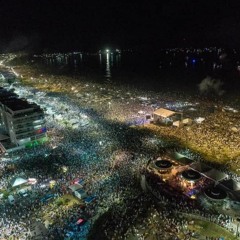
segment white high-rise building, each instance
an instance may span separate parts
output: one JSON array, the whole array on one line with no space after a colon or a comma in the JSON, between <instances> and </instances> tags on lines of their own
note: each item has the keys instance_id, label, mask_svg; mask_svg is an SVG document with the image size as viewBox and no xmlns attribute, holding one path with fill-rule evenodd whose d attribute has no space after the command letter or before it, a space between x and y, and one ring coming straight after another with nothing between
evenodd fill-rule
<instances>
[{"instance_id":1,"label":"white high-rise building","mask_svg":"<svg viewBox=\"0 0 240 240\"><path fill-rule=\"evenodd\" d=\"M45 124L44 113L42 109L38 105L34 103L30 103L26 100L17 98L17 95L8 91L4 89L0 89L0 121L2 134L9 136L11 143L17 146L23 146L28 147L26 146L36 145L46 140L46 128Z\"/></svg>"}]
</instances>

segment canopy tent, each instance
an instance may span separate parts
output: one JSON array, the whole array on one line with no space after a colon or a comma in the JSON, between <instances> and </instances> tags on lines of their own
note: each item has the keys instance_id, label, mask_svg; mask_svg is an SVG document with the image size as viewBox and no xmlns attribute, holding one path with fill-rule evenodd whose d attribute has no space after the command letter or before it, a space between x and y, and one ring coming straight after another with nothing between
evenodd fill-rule
<instances>
[{"instance_id":1,"label":"canopy tent","mask_svg":"<svg viewBox=\"0 0 240 240\"><path fill-rule=\"evenodd\" d=\"M76 191L80 189L82 189L82 185L78 184L73 184L68 187L74 192L75 191Z\"/></svg>"},{"instance_id":2,"label":"canopy tent","mask_svg":"<svg viewBox=\"0 0 240 240\"><path fill-rule=\"evenodd\" d=\"M95 198L95 196L89 196L85 198L85 202L88 203L92 202Z\"/></svg>"},{"instance_id":3,"label":"canopy tent","mask_svg":"<svg viewBox=\"0 0 240 240\"><path fill-rule=\"evenodd\" d=\"M170 117L176 114L177 112L170 110L162 108L156 110L152 113L155 115L157 115L165 118Z\"/></svg>"},{"instance_id":4,"label":"canopy tent","mask_svg":"<svg viewBox=\"0 0 240 240\"><path fill-rule=\"evenodd\" d=\"M13 179L11 184L12 186L13 187L14 187L24 184L28 182L27 180L21 177L16 177L18 178Z\"/></svg>"},{"instance_id":5,"label":"canopy tent","mask_svg":"<svg viewBox=\"0 0 240 240\"><path fill-rule=\"evenodd\" d=\"M163 108L162 108L155 110L152 115L153 117L153 121L156 123L160 123L170 125L174 122L182 119L183 114L179 112L177 112Z\"/></svg>"},{"instance_id":6,"label":"canopy tent","mask_svg":"<svg viewBox=\"0 0 240 240\"><path fill-rule=\"evenodd\" d=\"M199 117L195 119L195 122L201 124L205 119L206 118Z\"/></svg>"},{"instance_id":7,"label":"canopy tent","mask_svg":"<svg viewBox=\"0 0 240 240\"><path fill-rule=\"evenodd\" d=\"M82 189L77 189L79 190L74 191L75 196L79 198L80 199L86 198L87 196L86 192Z\"/></svg>"},{"instance_id":8,"label":"canopy tent","mask_svg":"<svg viewBox=\"0 0 240 240\"><path fill-rule=\"evenodd\" d=\"M76 178L71 182L74 184L78 184L83 185L84 183L84 179L80 178Z\"/></svg>"}]
</instances>

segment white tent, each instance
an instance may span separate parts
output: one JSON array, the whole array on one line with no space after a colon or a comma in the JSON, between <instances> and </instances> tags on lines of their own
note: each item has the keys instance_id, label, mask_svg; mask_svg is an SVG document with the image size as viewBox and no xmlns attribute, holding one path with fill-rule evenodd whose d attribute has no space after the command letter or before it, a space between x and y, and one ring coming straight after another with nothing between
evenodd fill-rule
<instances>
[{"instance_id":1,"label":"white tent","mask_svg":"<svg viewBox=\"0 0 240 240\"><path fill-rule=\"evenodd\" d=\"M15 178L12 182L12 187L15 187L23 184L29 182L25 179L20 177Z\"/></svg>"},{"instance_id":2,"label":"white tent","mask_svg":"<svg viewBox=\"0 0 240 240\"><path fill-rule=\"evenodd\" d=\"M199 124L200 124L206 119L202 117L199 117L195 119L195 122Z\"/></svg>"},{"instance_id":3,"label":"white tent","mask_svg":"<svg viewBox=\"0 0 240 240\"><path fill-rule=\"evenodd\" d=\"M77 189L82 189L83 186L79 184L73 184L68 187L73 191L73 192L79 190Z\"/></svg>"}]
</instances>

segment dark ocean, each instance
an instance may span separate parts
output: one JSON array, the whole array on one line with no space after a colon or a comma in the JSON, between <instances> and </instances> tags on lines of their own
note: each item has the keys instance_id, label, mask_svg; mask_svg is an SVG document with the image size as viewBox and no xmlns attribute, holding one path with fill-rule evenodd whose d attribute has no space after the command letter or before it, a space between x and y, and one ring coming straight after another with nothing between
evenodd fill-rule
<instances>
[{"instance_id":1,"label":"dark ocean","mask_svg":"<svg viewBox=\"0 0 240 240\"><path fill-rule=\"evenodd\" d=\"M180 92L188 94L199 94L199 84L206 78L221 82L220 88L224 90L227 94L237 94L240 90L240 75L238 57L236 53L227 54L221 49L212 48L214 49L193 50L195 49L176 49L164 50L156 52L148 52L118 51L96 53L94 54L76 52L70 53L62 53L34 55L15 60L15 64L27 64L35 66L39 69L50 74L63 75L75 77L87 81L102 83L110 83L118 85L125 85L142 90L159 91L169 91Z\"/></svg>"}]
</instances>

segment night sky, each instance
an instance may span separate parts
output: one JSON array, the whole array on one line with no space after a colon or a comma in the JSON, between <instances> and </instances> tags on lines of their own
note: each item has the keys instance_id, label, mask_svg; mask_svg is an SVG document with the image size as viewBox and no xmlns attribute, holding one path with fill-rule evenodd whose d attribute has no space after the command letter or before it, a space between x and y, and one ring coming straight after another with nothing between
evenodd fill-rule
<instances>
[{"instance_id":1,"label":"night sky","mask_svg":"<svg viewBox=\"0 0 240 240\"><path fill-rule=\"evenodd\" d=\"M238 47L240 42L240 1L228 0L209 1L201 0L177 0L159 1L141 0L117 1L113 0L109 1L100 0L96 1L67 0L63 1L59 0L55 1L51 0L18 0L14 1L8 0L0 0L0 51L15 51L19 50L32 51L59 51L85 50L94 51L109 46L122 48L149 49L165 47L202 47L211 46Z\"/></svg>"}]
</instances>

